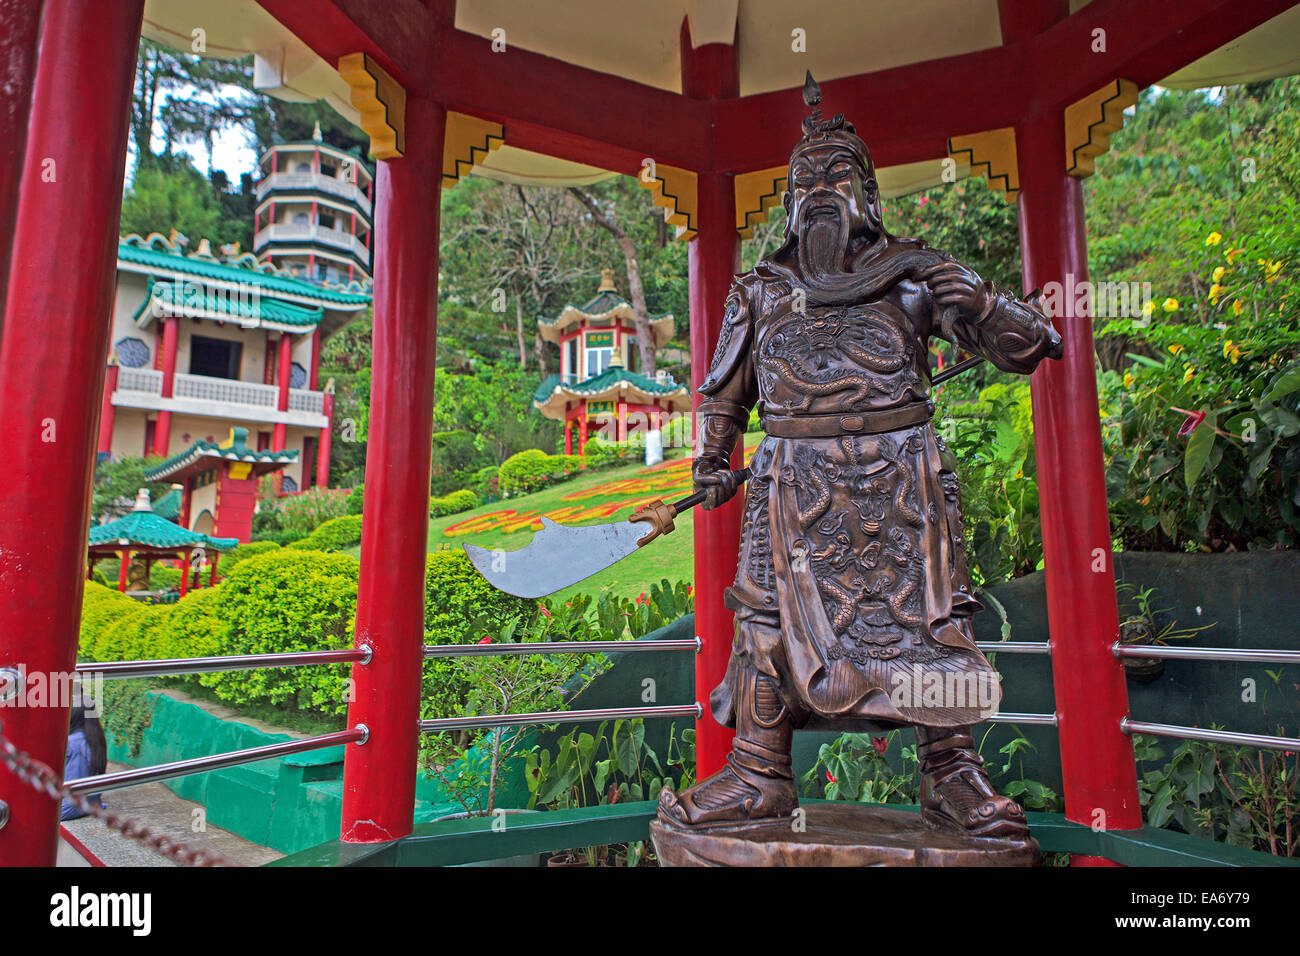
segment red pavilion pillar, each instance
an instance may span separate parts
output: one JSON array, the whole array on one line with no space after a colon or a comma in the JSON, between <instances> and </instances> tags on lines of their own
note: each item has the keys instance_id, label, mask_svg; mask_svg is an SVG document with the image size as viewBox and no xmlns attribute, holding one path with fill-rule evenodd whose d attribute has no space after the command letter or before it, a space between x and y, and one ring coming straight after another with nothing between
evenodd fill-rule
<instances>
[{"instance_id":1,"label":"red pavilion pillar","mask_svg":"<svg viewBox=\"0 0 1300 956\"><path fill-rule=\"evenodd\" d=\"M349 708L349 726L364 724L371 730L367 744L347 747L345 756L341 839L358 843L392 840L412 832L424 631L425 582L435 349L440 194L445 108L425 99L410 96L405 107L406 156L379 162L374 221L375 249L371 410L355 632L356 645L368 645L374 654L369 664L353 666L354 699Z\"/></svg>"},{"instance_id":2,"label":"red pavilion pillar","mask_svg":"<svg viewBox=\"0 0 1300 956\"><path fill-rule=\"evenodd\" d=\"M335 397L333 391L327 391L322 398L322 411L327 420L326 426L320 430L316 466L316 486L320 488L328 487L329 466L332 449L332 428Z\"/></svg>"},{"instance_id":3,"label":"red pavilion pillar","mask_svg":"<svg viewBox=\"0 0 1300 956\"><path fill-rule=\"evenodd\" d=\"M98 434L97 449L98 454L108 455L111 451L113 432L115 420L115 411L112 401L112 394L116 389L120 367L115 359L110 359L107 369L102 393Z\"/></svg>"},{"instance_id":4,"label":"red pavilion pillar","mask_svg":"<svg viewBox=\"0 0 1300 956\"><path fill-rule=\"evenodd\" d=\"M733 731L717 723L709 710L708 695L724 676L734 636L734 616L723 604L723 591L735 581L744 490L723 507L707 512L698 508L694 515L695 629L703 647L696 660L695 695L703 711L696 724L697 774L700 779L722 768L731 746ZM704 381L720 330L725 300L740 264L740 239L735 227L735 206L733 176L701 170L698 175L698 234L688 245L692 409L697 409L702 396L695 390ZM694 49L684 22L681 42L683 93L701 100L739 95L735 46L711 43ZM732 468L743 466L743 447L732 456Z\"/></svg>"},{"instance_id":5,"label":"red pavilion pillar","mask_svg":"<svg viewBox=\"0 0 1300 956\"><path fill-rule=\"evenodd\" d=\"M0 438L15 464L6 479L9 493L0 497L0 666L23 666L27 674L70 674L75 663L89 516L89 487L95 455L97 420L110 329L127 124L143 0L46 0L12 245L19 253L12 258L0 355ZM55 864L59 803L25 785L0 764L0 789L11 816L0 832L0 866ZM65 756L68 708L59 706L5 709L4 733L15 745L61 773Z\"/></svg>"},{"instance_id":6,"label":"red pavilion pillar","mask_svg":"<svg viewBox=\"0 0 1300 956\"><path fill-rule=\"evenodd\" d=\"M0 4L0 69L4 76L6 103L0 114L0 141L6 145L0 152L0 224L12 223L16 214L32 92L40 33L41 1ZM0 330L2 330L12 242L12 228L0 229Z\"/></svg>"},{"instance_id":7,"label":"red pavilion pillar","mask_svg":"<svg viewBox=\"0 0 1300 956\"><path fill-rule=\"evenodd\" d=\"M277 408L281 413L288 411L292 360L291 356L292 342L290 334L286 332L281 335L278 346L277 363L277 383L278 391ZM272 451L281 451L285 449L287 438L287 425L281 421L274 425L272 444Z\"/></svg>"},{"instance_id":8,"label":"red pavilion pillar","mask_svg":"<svg viewBox=\"0 0 1300 956\"><path fill-rule=\"evenodd\" d=\"M1134 829L1142 826L1132 743L1120 726L1129 709L1123 668L1111 649L1118 636L1118 617L1099 416L1091 315L1077 313L1074 296L1064 296L1063 314L1052 317L1065 342L1063 359L1043 362L1031 379L1036 453L1056 709L1067 819L1108 829ZM1027 290L1055 281L1069 288L1088 279L1084 211L1081 182L1066 172L1062 113L1051 111L1022 123L1016 137L1020 179L1019 210L1024 285ZM1075 863L1104 862L1092 857L1075 857Z\"/></svg>"},{"instance_id":9,"label":"red pavilion pillar","mask_svg":"<svg viewBox=\"0 0 1300 956\"><path fill-rule=\"evenodd\" d=\"M173 397L179 332L179 319L175 316L169 316L163 319L162 348L162 367L163 377L160 394L163 399ZM171 411L159 410L154 436L153 454L163 457L167 457L170 441Z\"/></svg>"}]
</instances>

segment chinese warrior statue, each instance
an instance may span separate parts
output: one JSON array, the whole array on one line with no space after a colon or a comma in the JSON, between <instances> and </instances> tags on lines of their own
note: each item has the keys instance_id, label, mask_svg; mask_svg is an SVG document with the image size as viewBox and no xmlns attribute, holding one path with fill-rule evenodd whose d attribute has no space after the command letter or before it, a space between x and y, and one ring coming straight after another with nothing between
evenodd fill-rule
<instances>
[{"instance_id":1,"label":"chinese warrior statue","mask_svg":"<svg viewBox=\"0 0 1300 956\"><path fill-rule=\"evenodd\" d=\"M792 731L800 727L859 732L914 726L923 774L923 820L976 837L1024 839L1029 832L1020 807L994 791L972 742L971 725L995 713L1001 696L994 671L973 642L972 615L983 608L970 592L955 457L933 429L928 340L937 335L1009 372L1028 374L1045 358L1060 358L1061 338L1037 306L995 286L936 248L885 231L871 154L841 114L826 121L814 108L789 162L785 244L734 282L701 403L695 479L706 509L718 507L739 490L728 460L756 405L766 434L752 459L736 581L725 600L736 616L737 632L725 680L710 696L714 716L737 733L725 768L679 794L663 791L659 814L671 826L708 828L790 815L798 805L791 765ZM822 95L809 74L803 99L815 108Z\"/></svg>"}]
</instances>

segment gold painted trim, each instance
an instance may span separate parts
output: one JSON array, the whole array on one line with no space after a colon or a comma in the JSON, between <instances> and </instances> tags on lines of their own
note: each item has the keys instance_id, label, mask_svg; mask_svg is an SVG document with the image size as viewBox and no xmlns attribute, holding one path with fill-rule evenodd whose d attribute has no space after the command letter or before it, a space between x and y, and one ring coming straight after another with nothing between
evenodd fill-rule
<instances>
[{"instance_id":1,"label":"gold painted trim","mask_svg":"<svg viewBox=\"0 0 1300 956\"><path fill-rule=\"evenodd\" d=\"M665 209L665 222L675 227L675 238L685 241L695 237L698 227L698 178L696 172L663 164L654 164L654 178L646 178L650 167L643 167L637 178L638 185L652 192L654 205Z\"/></svg>"},{"instance_id":2,"label":"gold painted trim","mask_svg":"<svg viewBox=\"0 0 1300 956\"><path fill-rule=\"evenodd\" d=\"M754 226L767 221L769 210L780 203L787 188L787 166L778 166L773 168L735 175L734 180L736 219L736 227L742 239L752 239Z\"/></svg>"},{"instance_id":3,"label":"gold painted trim","mask_svg":"<svg viewBox=\"0 0 1300 956\"><path fill-rule=\"evenodd\" d=\"M1064 112L1067 173L1083 179L1095 173L1095 159L1109 150L1111 134L1123 128L1125 109L1137 103L1140 90L1135 82L1121 78L1113 81L1101 89L1068 106Z\"/></svg>"},{"instance_id":4,"label":"gold painted trim","mask_svg":"<svg viewBox=\"0 0 1300 956\"><path fill-rule=\"evenodd\" d=\"M451 189L477 165L483 162L489 154L504 144L504 125L486 120L450 111L447 114L442 163L442 188Z\"/></svg>"},{"instance_id":5,"label":"gold painted trim","mask_svg":"<svg viewBox=\"0 0 1300 956\"><path fill-rule=\"evenodd\" d=\"M360 111L362 129L371 139L370 153L378 160L399 158L405 154L405 90L368 53L360 52L343 56L339 61L338 72L349 86L352 105Z\"/></svg>"},{"instance_id":6,"label":"gold painted trim","mask_svg":"<svg viewBox=\"0 0 1300 956\"><path fill-rule=\"evenodd\" d=\"M1014 127L1006 127L973 134L950 138L948 142L948 156L959 164L969 163L971 176L985 176L989 182L990 188L1001 191L1008 202L1016 201L1019 190L1018 168Z\"/></svg>"}]
</instances>

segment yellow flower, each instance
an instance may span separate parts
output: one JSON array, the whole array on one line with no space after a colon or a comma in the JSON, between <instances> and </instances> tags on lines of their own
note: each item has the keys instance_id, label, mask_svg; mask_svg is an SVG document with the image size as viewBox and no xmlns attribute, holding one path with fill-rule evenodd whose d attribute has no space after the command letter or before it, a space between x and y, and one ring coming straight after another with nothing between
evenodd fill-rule
<instances>
[{"instance_id":1,"label":"yellow flower","mask_svg":"<svg viewBox=\"0 0 1300 956\"><path fill-rule=\"evenodd\" d=\"M1223 352L1224 358L1228 356L1233 347L1233 343L1231 339L1225 341L1223 348Z\"/></svg>"},{"instance_id":2,"label":"yellow flower","mask_svg":"<svg viewBox=\"0 0 1300 956\"><path fill-rule=\"evenodd\" d=\"M1185 374L1183 379L1183 383L1188 383L1193 379L1194 375L1194 368L1189 365L1186 369Z\"/></svg>"},{"instance_id":3,"label":"yellow flower","mask_svg":"<svg viewBox=\"0 0 1300 956\"><path fill-rule=\"evenodd\" d=\"M1230 265L1234 263L1235 259L1240 256L1243 250L1229 247L1229 248L1225 250L1225 256Z\"/></svg>"},{"instance_id":4,"label":"yellow flower","mask_svg":"<svg viewBox=\"0 0 1300 956\"><path fill-rule=\"evenodd\" d=\"M1184 350L1182 344L1174 344L1169 346L1168 350L1175 355L1179 354Z\"/></svg>"},{"instance_id":5,"label":"yellow flower","mask_svg":"<svg viewBox=\"0 0 1300 956\"><path fill-rule=\"evenodd\" d=\"M1236 317L1242 315L1244 311L1244 307L1239 300L1234 300L1232 307L1233 313Z\"/></svg>"},{"instance_id":6,"label":"yellow flower","mask_svg":"<svg viewBox=\"0 0 1300 956\"><path fill-rule=\"evenodd\" d=\"M1123 378L1123 383L1125 388L1132 388L1135 382L1135 378L1131 372L1126 372Z\"/></svg>"},{"instance_id":7,"label":"yellow flower","mask_svg":"<svg viewBox=\"0 0 1300 956\"><path fill-rule=\"evenodd\" d=\"M1216 304L1219 297L1223 294L1224 290L1219 284L1215 283L1211 287L1208 294L1212 304Z\"/></svg>"},{"instance_id":8,"label":"yellow flower","mask_svg":"<svg viewBox=\"0 0 1300 956\"><path fill-rule=\"evenodd\" d=\"M1140 504L1144 506L1148 505L1150 502L1150 495L1148 494L1141 499Z\"/></svg>"},{"instance_id":9,"label":"yellow flower","mask_svg":"<svg viewBox=\"0 0 1300 956\"><path fill-rule=\"evenodd\" d=\"M1221 241L1222 237L1220 233L1216 231L1213 231L1207 236L1205 243L1207 247L1213 245L1217 244Z\"/></svg>"},{"instance_id":10,"label":"yellow flower","mask_svg":"<svg viewBox=\"0 0 1300 956\"><path fill-rule=\"evenodd\" d=\"M1214 271L1212 275L1213 280L1216 284L1220 282L1226 272L1225 267L1219 266Z\"/></svg>"},{"instance_id":11,"label":"yellow flower","mask_svg":"<svg viewBox=\"0 0 1300 956\"><path fill-rule=\"evenodd\" d=\"M1227 340L1224 345L1223 350L1223 354L1225 358L1229 358L1232 364L1237 364L1241 354L1240 348L1231 341L1233 340Z\"/></svg>"},{"instance_id":12,"label":"yellow flower","mask_svg":"<svg viewBox=\"0 0 1300 956\"><path fill-rule=\"evenodd\" d=\"M1149 299L1143 306L1142 311L1145 316L1151 316L1155 309L1155 302Z\"/></svg>"},{"instance_id":13,"label":"yellow flower","mask_svg":"<svg viewBox=\"0 0 1300 956\"><path fill-rule=\"evenodd\" d=\"M1175 312L1179 307L1179 303L1177 299L1170 297L1164 300L1162 308L1167 312Z\"/></svg>"}]
</instances>

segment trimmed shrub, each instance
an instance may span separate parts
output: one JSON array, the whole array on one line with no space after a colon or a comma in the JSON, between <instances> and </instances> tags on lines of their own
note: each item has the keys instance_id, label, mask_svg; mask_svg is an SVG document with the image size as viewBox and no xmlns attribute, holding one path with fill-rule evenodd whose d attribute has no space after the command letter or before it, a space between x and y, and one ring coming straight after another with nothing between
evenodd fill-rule
<instances>
[{"instance_id":1,"label":"trimmed shrub","mask_svg":"<svg viewBox=\"0 0 1300 956\"><path fill-rule=\"evenodd\" d=\"M306 537L291 543L286 547L297 550L334 551L360 543L362 528L362 515L346 515L326 522Z\"/></svg>"},{"instance_id":2,"label":"trimmed shrub","mask_svg":"<svg viewBox=\"0 0 1300 956\"><path fill-rule=\"evenodd\" d=\"M501 465L498 474L498 487L503 497L531 492L554 482L571 476L581 468L582 460L579 456L549 455L539 449L530 449L513 455Z\"/></svg>"},{"instance_id":3,"label":"trimmed shrub","mask_svg":"<svg viewBox=\"0 0 1300 956\"><path fill-rule=\"evenodd\" d=\"M348 515L348 493L341 489L312 488L301 493L280 500L278 505L280 530L288 532L296 532L301 536L309 533L327 521Z\"/></svg>"},{"instance_id":4,"label":"trimmed shrub","mask_svg":"<svg viewBox=\"0 0 1300 956\"><path fill-rule=\"evenodd\" d=\"M266 553L277 549L281 546L274 541L266 540L259 540L241 544L231 551L221 555L218 567L219 574L223 578L229 575L233 568L241 562L253 556Z\"/></svg>"},{"instance_id":5,"label":"trimmed shrub","mask_svg":"<svg viewBox=\"0 0 1300 956\"><path fill-rule=\"evenodd\" d=\"M219 587L191 591L185 598L170 606L171 616L166 619L166 625L157 634L158 642L150 656L162 659L175 658L217 656L226 652L227 627L218 610L223 590ZM198 684L200 675L187 675L176 679L184 683Z\"/></svg>"},{"instance_id":6,"label":"trimmed shrub","mask_svg":"<svg viewBox=\"0 0 1300 956\"><path fill-rule=\"evenodd\" d=\"M348 493L346 500L347 513L350 515L358 515L362 514L364 495L364 484L359 484Z\"/></svg>"},{"instance_id":7,"label":"trimmed shrub","mask_svg":"<svg viewBox=\"0 0 1300 956\"><path fill-rule=\"evenodd\" d=\"M102 633L111 625L124 616L140 611L144 605L121 594L114 589L87 581L84 592L78 643L78 661L99 661L95 649Z\"/></svg>"},{"instance_id":8,"label":"trimmed shrub","mask_svg":"<svg viewBox=\"0 0 1300 956\"><path fill-rule=\"evenodd\" d=\"M462 489L441 497L430 498L430 517L440 517L455 514L473 509L478 506L478 498L472 490Z\"/></svg>"},{"instance_id":9,"label":"trimmed shrub","mask_svg":"<svg viewBox=\"0 0 1300 956\"><path fill-rule=\"evenodd\" d=\"M182 575L182 570L172 567L156 563L150 569L149 586L151 590L164 590L170 588L179 588Z\"/></svg>"},{"instance_id":10,"label":"trimmed shrub","mask_svg":"<svg viewBox=\"0 0 1300 956\"><path fill-rule=\"evenodd\" d=\"M358 562L348 555L286 549L246 559L217 589L218 596L202 610L218 618L224 630L223 654L249 654L350 647L357 592ZM258 702L292 706L329 716L345 714L347 706L348 666L285 668L200 675L200 684L212 688L220 699L234 703Z\"/></svg>"},{"instance_id":11,"label":"trimmed shrub","mask_svg":"<svg viewBox=\"0 0 1300 956\"><path fill-rule=\"evenodd\" d=\"M164 641L162 634L174 609L172 605L137 605L138 609L135 613L121 616L102 631L95 645L95 660L102 662L124 660L155 659L160 657L156 650Z\"/></svg>"}]
</instances>

